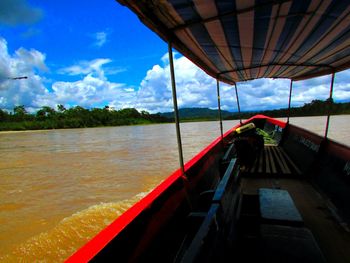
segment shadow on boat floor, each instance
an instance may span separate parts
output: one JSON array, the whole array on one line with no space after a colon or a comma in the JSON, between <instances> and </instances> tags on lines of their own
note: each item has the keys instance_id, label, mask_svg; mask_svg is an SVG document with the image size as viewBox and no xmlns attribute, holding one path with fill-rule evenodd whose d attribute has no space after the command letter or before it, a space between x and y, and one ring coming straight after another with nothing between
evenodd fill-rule
<instances>
[{"instance_id":1,"label":"shadow on boat floor","mask_svg":"<svg viewBox=\"0 0 350 263\"><path fill-rule=\"evenodd\" d=\"M252 177L246 172L241 182L242 186L242 198L241 215L238 224L238 235L237 240L232 248L228 250L227 262L251 262L249 261L263 262L350 262L350 234L339 223L334 215L329 208L329 203L315 190L313 186L306 181L298 178L280 178L264 176L263 178ZM281 215L288 217L283 219L267 220L262 215L262 210L266 208L261 208L261 191L259 194L259 189L267 189L276 190L277 193L283 192L287 192L302 218L302 223L298 222L293 222L288 218L290 212L277 207L277 217ZM286 207L285 199L280 201ZM278 207L278 200L273 204Z\"/></svg>"}]
</instances>

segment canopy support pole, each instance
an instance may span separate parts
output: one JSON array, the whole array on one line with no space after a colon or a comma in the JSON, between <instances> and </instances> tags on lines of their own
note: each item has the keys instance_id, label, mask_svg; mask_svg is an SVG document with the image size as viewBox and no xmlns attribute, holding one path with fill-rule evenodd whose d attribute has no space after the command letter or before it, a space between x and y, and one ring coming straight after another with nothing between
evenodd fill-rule
<instances>
[{"instance_id":1,"label":"canopy support pole","mask_svg":"<svg viewBox=\"0 0 350 263\"><path fill-rule=\"evenodd\" d=\"M327 139L329 126L331 112L332 104L333 89L334 83L335 73L332 73L331 84L330 89L330 93L328 101L328 112L326 124L325 133L324 138Z\"/></svg>"},{"instance_id":2,"label":"canopy support pole","mask_svg":"<svg viewBox=\"0 0 350 263\"><path fill-rule=\"evenodd\" d=\"M292 89L293 85L293 81L291 78L290 85L289 98L288 109L287 122L289 125L290 113L291 103Z\"/></svg>"},{"instance_id":3,"label":"canopy support pole","mask_svg":"<svg viewBox=\"0 0 350 263\"><path fill-rule=\"evenodd\" d=\"M223 129L222 118L221 109L220 94L220 86L218 78L217 81L217 89L218 105L219 118L220 124L220 129L221 139L223 143Z\"/></svg>"},{"instance_id":4,"label":"canopy support pole","mask_svg":"<svg viewBox=\"0 0 350 263\"><path fill-rule=\"evenodd\" d=\"M242 124L241 113L240 109L240 105L239 100L237 86L235 82L234 86L235 84L235 90L237 103L239 116L240 122L240 124Z\"/></svg>"},{"instance_id":5,"label":"canopy support pole","mask_svg":"<svg viewBox=\"0 0 350 263\"><path fill-rule=\"evenodd\" d=\"M181 136L179 121L179 117L177 101L176 86L174 68L172 46L171 42L169 42L168 45L168 51L170 67L171 82L172 86L173 104L175 121L177 140L179 156L179 161L183 177L184 175L185 177L184 163L183 158L183 154Z\"/></svg>"}]
</instances>

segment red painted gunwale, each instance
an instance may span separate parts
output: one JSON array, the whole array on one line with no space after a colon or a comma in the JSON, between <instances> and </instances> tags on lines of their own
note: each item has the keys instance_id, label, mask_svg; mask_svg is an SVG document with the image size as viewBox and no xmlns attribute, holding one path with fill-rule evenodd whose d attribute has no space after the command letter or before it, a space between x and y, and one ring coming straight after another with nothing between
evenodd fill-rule
<instances>
[{"instance_id":1,"label":"red painted gunwale","mask_svg":"<svg viewBox=\"0 0 350 263\"><path fill-rule=\"evenodd\" d=\"M143 211L149 207L163 192L182 176L181 169L178 169L147 195L135 204L104 229L67 259L66 262L70 263L75 262L86 262L90 260L98 253ZM189 170L193 166L204 156L214 148L221 140L221 135L193 158L185 164L185 172ZM286 122L278 120L262 115L256 115L251 118L241 123L243 125L250 122L255 119L265 119L269 122L284 128L286 127ZM239 124L238 124L224 134L224 139L228 136L237 128L242 125Z\"/></svg>"}]
</instances>

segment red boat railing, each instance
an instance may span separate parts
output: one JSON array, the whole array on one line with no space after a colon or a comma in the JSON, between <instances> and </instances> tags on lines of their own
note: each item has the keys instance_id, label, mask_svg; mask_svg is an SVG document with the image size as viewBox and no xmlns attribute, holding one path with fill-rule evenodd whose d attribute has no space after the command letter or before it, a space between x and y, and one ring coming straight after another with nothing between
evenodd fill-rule
<instances>
[{"instance_id":1,"label":"red boat railing","mask_svg":"<svg viewBox=\"0 0 350 263\"><path fill-rule=\"evenodd\" d=\"M134 220L143 212L145 211L172 186L176 184L183 184L182 171L178 169L141 200L139 201L124 213L86 244L74 253L71 257L67 259L67 262L85 262L91 260L96 255L110 242ZM216 160L209 161L214 152L222 151L221 136L220 136L184 165L185 172L192 182L200 180L202 175L207 168L205 162L209 165ZM259 119L267 121L282 128L286 127L286 123L263 115L257 115L243 122L243 124ZM183 190L178 192L174 195L176 200L174 203L178 202L186 197L185 186ZM240 123L228 131L223 136L225 141L229 140L234 130L240 126ZM154 228L160 228L159 220ZM153 229L154 233L151 236L156 233L160 229ZM201 165L205 168L199 167Z\"/></svg>"}]
</instances>

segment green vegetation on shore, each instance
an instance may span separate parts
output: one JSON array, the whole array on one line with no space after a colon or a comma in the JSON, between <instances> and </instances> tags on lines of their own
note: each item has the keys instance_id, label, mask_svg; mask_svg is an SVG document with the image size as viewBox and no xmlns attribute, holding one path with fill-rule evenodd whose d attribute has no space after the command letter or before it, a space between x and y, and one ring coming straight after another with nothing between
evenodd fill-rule
<instances>
[{"instance_id":1,"label":"green vegetation on shore","mask_svg":"<svg viewBox=\"0 0 350 263\"><path fill-rule=\"evenodd\" d=\"M111 109L107 106L102 109L98 108L88 109L78 106L67 109L62 105L57 105L57 110L47 106L43 107L35 113L31 114L27 112L24 106L16 106L11 113L0 109L0 131L21 130L57 129L68 128L96 127L105 126L115 126L174 122L173 112L153 114L143 111L140 112L133 108L129 108L118 110ZM346 114L350 114L350 103L337 103L330 101L313 100L312 102L308 103L301 107L292 107L290 110L290 117L327 115L330 109L332 115ZM179 113L181 121L206 121L218 119L218 111L205 108L184 108L179 110ZM263 114L272 117L284 117L288 115L288 109L280 109L276 110L272 110L256 112L241 112L241 118L246 119L258 114ZM222 117L226 120L239 119L239 114L226 111L222 111Z\"/></svg>"},{"instance_id":2,"label":"green vegetation on shore","mask_svg":"<svg viewBox=\"0 0 350 263\"><path fill-rule=\"evenodd\" d=\"M328 115L329 111L331 115L350 114L350 102L342 103L336 103L332 100L327 99L326 101L318 100L313 100L309 103L307 103L300 107L291 107L290 112L290 117L318 116ZM251 117L257 114L262 114L271 117L283 117L288 116L288 108L283 108L285 109L270 110L255 112L245 112L241 113L241 118L246 119ZM225 119L238 119L239 115L236 113Z\"/></svg>"},{"instance_id":3,"label":"green vegetation on shore","mask_svg":"<svg viewBox=\"0 0 350 263\"><path fill-rule=\"evenodd\" d=\"M331 100L321 101L323 100L314 100L309 103L304 104L302 107L291 107L290 112L290 117L316 116L327 115L330 109L331 115L350 114L350 102L342 103L336 103ZM206 108L183 108L179 110L179 114L181 121L203 121L218 120L218 110L214 110ZM239 114L236 112L234 113L226 111L222 111L221 115L224 120L236 120L240 118L247 119L257 114L261 114L272 117L283 117L288 116L288 108L271 110L261 111L244 111ZM165 113L160 113L160 115L168 118L174 121L173 112L169 112Z\"/></svg>"},{"instance_id":4,"label":"green vegetation on shore","mask_svg":"<svg viewBox=\"0 0 350 263\"><path fill-rule=\"evenodd\" d=\"M57 105L57 110L47 106L43 107L34 114L31 114L27 112L24 106L16 106L13 111L13 113L9 113L6 111L0 109L0 131L21 130L32 130L51 129L74 128L110 126L132 125L143 124L160 123L169 121L168 119L157 114L151 114L145 111L138 112L136 109L130 108L119 110L112 110L107 106L102 109L98 108L88 109L78 106L67 109L62 105Z\"/></svg>"}]
</instances>

